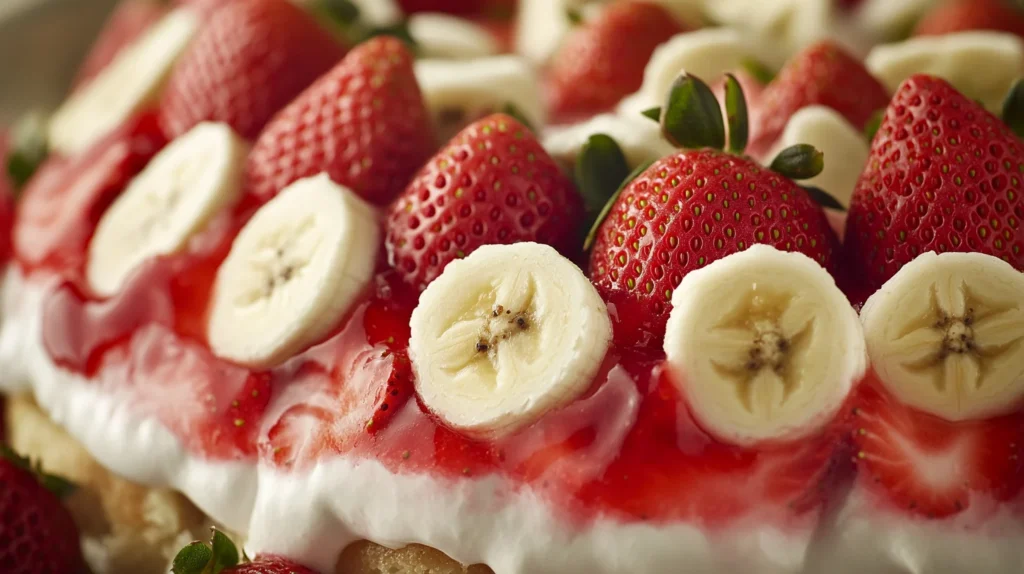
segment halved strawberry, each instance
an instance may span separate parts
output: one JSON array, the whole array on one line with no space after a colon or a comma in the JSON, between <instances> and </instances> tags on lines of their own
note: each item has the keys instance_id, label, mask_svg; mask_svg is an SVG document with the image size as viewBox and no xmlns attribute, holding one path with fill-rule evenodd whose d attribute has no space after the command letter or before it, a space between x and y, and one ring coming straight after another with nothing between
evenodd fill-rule
<instances>
[{"instance_id":1,"label":"halved strawberry","mask_svg":"<svg viewBox=\"0 0 1024 574\"><path fill-rule=\"evenodd\" d=\"M172 136L181 135L202 121L226 122L243 138L254 139L270 118L317 78L340 60L345 49L307 13L287 0L247 0L227 3L213 12L172 71L161 104L162 121Z\"/></svg>"},{"instance_id":2,"label":"halved strawberry","mask_svg":"<svg viewBox=\"0 0 1024 574\"><path fill-rule=\"evenodd\" d=\"M388 202L403 189L433 150L433 136L428 114L413 71L413 58L402 42L392 37L377 37L357 46L340 63L301 94L272 120L256 142L245 167L246 191L265 201L294 181L326 171L334 181L348 187L365 199L381 204Z\"/></svg>"},{"instance_id":3,"label":"halved strawberry","mask_svg":"<svg viewBox=\"0 0 1024 574\"><path fill-rule=\"evenodd\" d=\"M69 272L79 271L85 260L87 244L96 225L105 210L130 181L168 141L154 113L144 112L95 144L90 149L71 160L51 156L27 184L17 205L17 215L13 231L14 256L24 265L30 268L46 267L55 270Z\"/></svg>"},{"instance_id":4,"label":"halved strawberry","mask_svg":"<svg viewBox=\"0 0 1024 574\"><path fill-rule=\"evenodd\" d=\"M1007 501L1019 495L1024 485L1024 412L982 421L950 422L903 405L872 380L855 410L855 441L858 449L856 460L868 488L878 492L895 507L925 517L940 518L963 512L980 499Z\"/></svg>"},{"instance_id":5,"label":"halved strawberry","mask_svg":"<svg viewBox=\"0 0 1024 574\"><path fill-rule=\"evenodd\" d=\"M75 87L82 86L98 74L119 54L122 49L130 45L166 13L166 7L158 0L122 0L108 18L104 26L85 59L81 65L74 81Z\"/></svg>"}]
</instances>

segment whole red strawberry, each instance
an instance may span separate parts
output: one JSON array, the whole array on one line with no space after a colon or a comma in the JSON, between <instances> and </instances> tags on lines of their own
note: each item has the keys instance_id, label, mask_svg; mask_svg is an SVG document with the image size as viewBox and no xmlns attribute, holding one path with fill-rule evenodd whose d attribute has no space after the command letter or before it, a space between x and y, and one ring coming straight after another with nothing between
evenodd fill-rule
<instances>
[{"instance_id":1,"label":"whole red strawberry","mask_svg":"<svg viewBox=\"0 0 1024 574\"><path fill-rule=\"evenodd\" d=\"M467 127L426 164L388 210L386 241L389 260L407 282L421 288L437 277L449 262L467 255L482 245L533 241L563 248L576 237L582 207L571 183L537 141L531 132L510 116L495 113Z\"/></svg>"},{"instance_id":2,"label":"whole red strawberry","mask_svg":"<svg viewBox=\"0 0 1024 574\"><path fill-rule=\"evenodd\" d=\"M279 556L257 556L254 561L240 556L237 547L228 537L218 530L213 529L212 543L208 545L202 542L194 542L181 549L173 561L172 574L205 574L209 573L230 574L317 574L315 571Z\"/></svg>"},{"instance_id":3,"label":"whole red strawberry","mask_svg":"<svg viewBox=\"0 0 1024 574\"><path fill-rule=\"evenodd\" d=\"M17 214L12 235L14 254L21 263L30 268L44 267L65 271L79 270L85 261L87 245L95 226L105 210L133 177L139 173L167 141L155 113L147 112L139 115L71 160L51 156L41 167L23 190L17 206Z\"/></svg>"},{"instance_id":4,"label":"whole red strawberry","mask_svg":"<svg viewBox=\"0 0 1024 574\"><path fill-rule=\"evenodd\" d=\"M941 35L958 32L974 30L989 30L1009 33L1024 37L1024 10L1007 0L947 0L934 8L919 21L913 32L915 36Z\"/></svg>"},{"instance_id":5,"label":"whole red strawberry","mask_svg":"<svg viewBox=\"0 0 1024 574\"><path fill-rule=\"evenodd\" d=\"M0 446L0 570L6 574L78 574L86 571L77 528L70 514L62 504L58 495L65 493L70 485L54 477L44 475L32 468L28 460L18 456L5 447Z\"/></svg>"},{"instance_id":6,"label":"whole red strawberry","mask_svg":"<svg viewBox=\"0 0 1024 574\"><path fill-rule=\"evenodd\" d=\"M246 186L248 191L263 199L270 198L293 181L326 171L333 180L348 187L366 199L382 204L389 201L402 190L433 150L433 138L428 114L413 71L411 55L399 39L383 36L364 42L349 53L342 62L311 86L272 120L256 142L246 164Z\"/></svg>"},{"instance_id":7,"label":"whole red strawberry","mask_svg":"<svg viewBox=\"0 0 1024 574\"><path fill-rule=\"evenodd\" d=\"M611 108L625 96L639 89L643 80L644 68L656 47L685 29L664 8L648 2L628 1L609 5L593 20L583 23L568 36L552 60L546 76L550 110L554 121L568 121L596 114Z\"/></svg>"},{"instance_id":8,"label":"whole red strawberry","mask_svg":"<svg viewBox=\"0 0 1024 574\"><path fill-rule=\"evenodd\" d=\"M918 74L905 81L897 91L872 144L869 160L851 199L845 245L851 262L858 266L870 289L879 287L916 256L927 251L979 252L1002 258L1020 270L1024 270L1024 204L1021 187L1024 170L1024 145L1004 123L941 79Z\"/></svg>"},{"instance_id":9,"label":"whole red strawberry","mask_svg":"<svg viewBox=\"0 0 1024 574\"><path fill-rule=\"evenodd\" d=\"M842 115L857 128L863 128L875 112L885 107L889 100L887 91L858 60L832 41L823 41L807 48L793 57L760 95L757 112L753 117L752 136L749 151L756 158L768 152L782 133L793 114L802 108L814 105L830 107Z\"/></svg>"},{"instance_id":10,"label":"whole red strawberry","mask_svg":"<svg viewBox=\"0 0 1024 574\"><path fill-rule=\"evenodd\" d=\"M162 120L171 136L177 137L203 121L225 122L246 139L254 139L270 118L317 78L339 61L344 53L343 47L310 16L287 0L242 0L227 3L214 11L171 72L161 105Z\"/></svg>"},{"instance_id":11,"label":"whole red strawberry","mask_svg":"<svg viewBox=\"0 0 1024 574\"><path fill-rule=\"evenodd\" d=\"M673 109L661 115L663 132L684 149L657 161L622 188L610 202L604 219L595 230L589 269L592 281L609 304L616 324L616 339L626 344L649 345L663 337L674 291L686 274L760 242L781 250L801 252L833 272L838 245L824 212L808 192L782 174L765 168L741 153L747 137L745 109L728 110L731 154L721 151L726 139L722 116L712 90L699 79L684 76L676 82L667 105ZM820 155L811 147L806 159L819 162L815 169L799 177L812 177L821 170ZM727 91L740 89L732 76ZM788 172L777 162L772 168Z\"/></svg>"},{"instance_id":12,"label":"whole red strawberry","mask_svg":"<svg viewBox=\"0 0 1024 574\"><path fill-rule=\"evenodd\" d=\"M74 82L77 87L86 83L106 67L118 54L122 49L131 44L166 13L166 8L155 0L122 0L108 18L104 26L85 59L80 67Z\"/></svg>"}]
</instances>

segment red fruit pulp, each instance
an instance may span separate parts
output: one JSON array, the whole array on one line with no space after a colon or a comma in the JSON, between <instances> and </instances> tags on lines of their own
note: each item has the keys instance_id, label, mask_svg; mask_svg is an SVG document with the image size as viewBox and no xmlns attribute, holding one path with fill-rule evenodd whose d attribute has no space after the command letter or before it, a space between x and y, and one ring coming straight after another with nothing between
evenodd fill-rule
<instances>
[{"instance_id":1,"label":"red fruit pulp","mask_svg":"<svg viewBox=\"0 0 1024 574\"><path fill-rule=\"evenodd\" d=\"M845 415L816 438L749 449L719 442L699 428L665 369L662 351L614 343L590 389L581 398L512 436L487 440L468 438L442 425L416 399L401 402L381 426L370 429L380 392L394 371L393 361L407 349L409 317L418 297L381 259L379 271L360 301L331 336L271 371L251 371L216 358L206 345L203 327L214 273L233 235L252 208L241 208L218 219L181 254L150 261L130 278L120 294L106 301L96 300L74 279L68 280L45 301L43 335L46 351L60 366L86 376L105 392L122 394L139 413L160 419L195 456L216 460L259 459L285 470L301 471L326 458L338 455L377 460L396 473L420 473L451 481L496 474L538 493L572 521L602 516L658 522L687 519L711 527L754 515L783 524L808 524L833 480L847 475L842 462L849 460Z\"/></svg>"}]
</instances>

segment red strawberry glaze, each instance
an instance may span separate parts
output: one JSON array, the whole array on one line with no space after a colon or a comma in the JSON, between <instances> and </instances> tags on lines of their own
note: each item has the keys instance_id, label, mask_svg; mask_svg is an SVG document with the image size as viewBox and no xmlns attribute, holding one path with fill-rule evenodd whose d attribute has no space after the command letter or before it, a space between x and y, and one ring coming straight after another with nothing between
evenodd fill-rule
<instances>
[{"instance_id":1,"label":"red strawberry glaze","mask_svg":"<svg viewBox=\"0 0 1024 574\"><path fill-rule=\"evenodd\" d=\"M417 473L451 481L496 474L506 478L514 488L528 488L550 500L554 508L579 521L601 516L658 522L688 520L714 527L752 516L782 524L808 524L835 481L849 476L849 408L819 436L791 443L742 448L717 442L697 426L663 364L663 353L614 343L591 389L583 397L515 435L492 440L471 440L443 426L413 398L395 404L397 410L385 418L376 417L384 393L410 391L411 380L396 380L395 360L404 355L409 335L408 324L417 296L381 259L380 270L362 299L331 337L270 371L252 372L216 358L206 346L202 327L213 277L232 236L252 207L219 218L180 255L154 260L134 274L120 294L109 300L96 300L72 278L47 297L44 306L43 337L47 352L58 365L85 376L105 393L118 393L141 414L157 417L197 457L218 460L259 459L284 471L302 471L319 461L339 455L376 460L395 473Z\"/></svg>"}]
</instances>

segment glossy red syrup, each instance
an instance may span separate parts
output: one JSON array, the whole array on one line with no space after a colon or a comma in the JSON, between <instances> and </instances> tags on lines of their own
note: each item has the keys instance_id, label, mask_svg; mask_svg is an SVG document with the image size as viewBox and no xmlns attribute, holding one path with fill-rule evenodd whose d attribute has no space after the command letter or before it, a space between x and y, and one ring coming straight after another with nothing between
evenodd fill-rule
<instances>
[{"instance_id":1,"label":"glossy red syrup","mask_svg":"<svg viewBox=\"0 0 1024 574\"><path fill-rule=\"evenodd\" d=\"M613 345L591 389L580 399L514 435L492 440L472 440L443 426L414 399L410 369L402 367L409 336L409 318L418 298L387 269L384 261L362 299L329 338L274 369L257 373L215 358L206 345L204 324L215 272L253 206L242 206L214 221L182 254L153 260L134 273L118 296L105 301L93 298L78 277L69 277L46 298L42 336L46 349L56 364L87 377L105 392L121 394L140 414L156 417L197 456L219 460L259 459L285 470L301 471L337 454L378 461L396 473L419 473L454 482L498 473L516 488L529 487L571 517L585 519L600 515L648 521L692 520L711 526L751 517L794 525L813 516L836 481L850 476L850 408L844 408L834 423L814 438L746 449L719 442L697 427L665 367L662 352Z\"/></svg>"}]
</instances>

